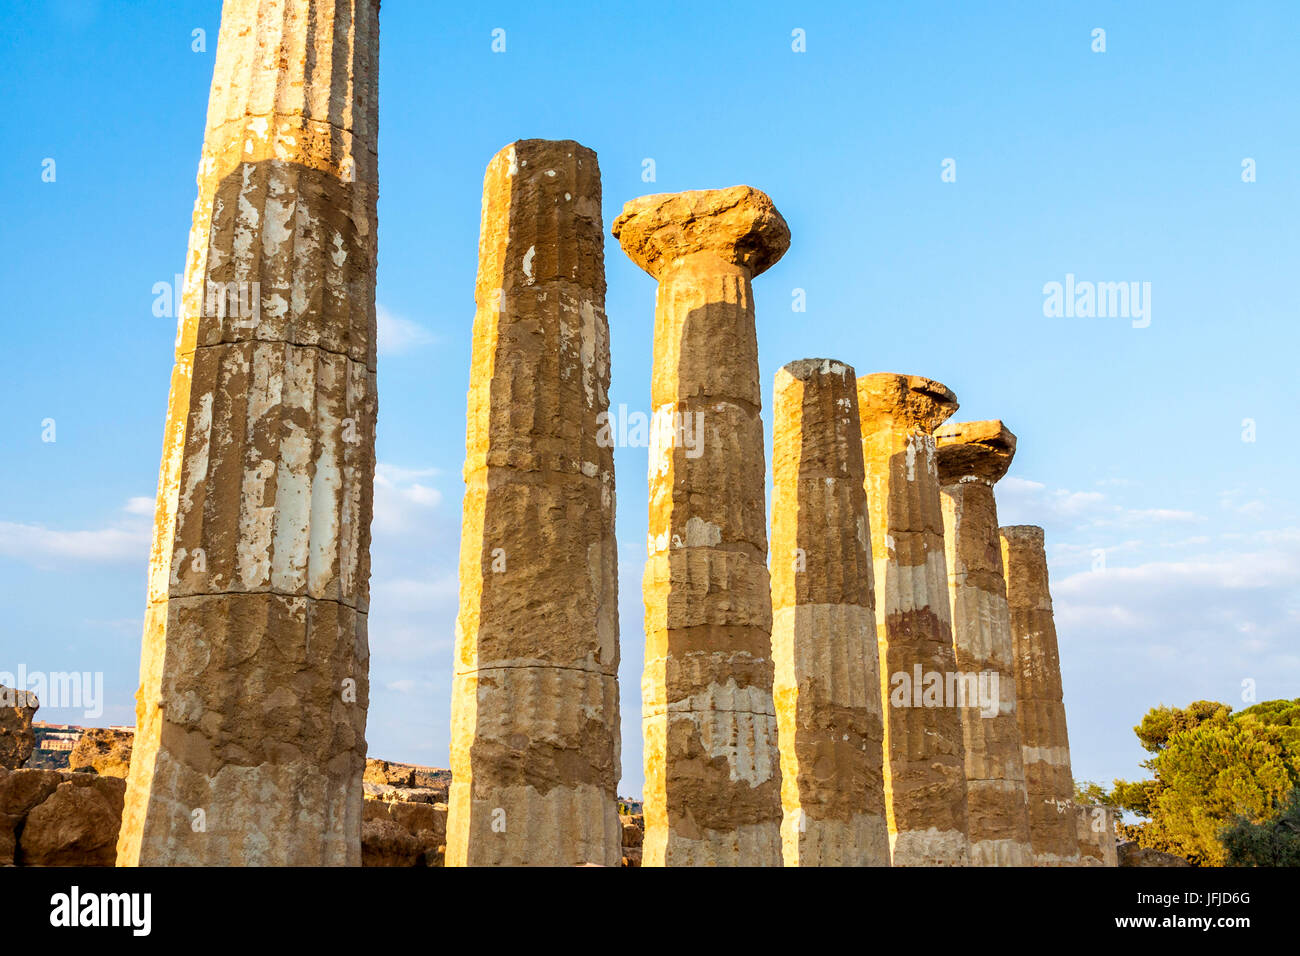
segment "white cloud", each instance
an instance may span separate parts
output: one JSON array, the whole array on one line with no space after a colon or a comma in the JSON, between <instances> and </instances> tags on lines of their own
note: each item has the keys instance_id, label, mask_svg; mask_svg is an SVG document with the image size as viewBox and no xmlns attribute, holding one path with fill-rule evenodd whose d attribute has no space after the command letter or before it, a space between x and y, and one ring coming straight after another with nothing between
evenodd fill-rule
<instances>
[{"instance_id":1,"label":"white cloud","mask_svg":"<svg viewBox=\"0 0 1300 956\"><path fill-rule=\"evenodd\" d=\"M67 560L106 563L148 561L151 534L148 528L110 527L96 530L66 531L50 529L40 525L8 522L0 522L0 554L42 565L52 560Z\"/></svg>"},{"instance_id":2,"label":"white cloud","mask_svg":"<svg viewBox=\"0 0 1300 956\"><path fill-rule=\"evenodd\" d=\"M1058 626L1106 654L1106 646L1134 649L1165 662L1164 647L1174 647L1179 651L1175 665L1190 676L1218 675L1224 668L1255 669L1240 676L1256 676L1284 665L1282 657L1292 653L1300 630L1300 541L1282 534L1274 545L1255 550L1222 550L1177 561L1160 561L1070 575L1052 586ZM1295 696L1300 670L1291 669L1291 696Z\"/></svg>"},{"instance_id":3,"label":"white cloud","mask_svg":"<svg viewBox=\"0 0 1300 956\"><path fill-rule=\"evenodd\" d=\"M372 605L379 604L387 611L400 613L428 609L448 602L455 603L458 595L458 578L456 573L439 573L431 569L426 576L377 579L372 581Z\"/></svg>"},{"instance_id":4,"label":"white cloud","mask_svg":"<svg viewBox=\"0 0 1300 956\"><path fill-rule=\"evenodd\" d=\"M374 486L373 530L378 534L407 535L418 532L421 521L443 501L442 491L415 479L439 474L437 469L408 469L381 463L376 466Z\"/></svg>"},{"instance_id":5,"label":"white cloud","mask_svg":"<svg viewBox=\"0 0 1300 956\"><path fill-rule=\"evenodd\" d=\"M398 355L435 343L438 338L423 326L413 321L394 314L382 305L376 305L377 341L377 350L380 355Z\"/></svg>"},{"instance_id":6,"label":"white cloud","mask_svg":"<svg viewBox=\"0 0 1300 956\"><path fill-rule=\"evenodd\" d=\"M154 497L137 496L129 498L122 510L129 514L136 515L153 516L155 505Z\"/></svg>"},{"instance_id":7,"label":"white cloud","mask_svg":"<svg viewBox=\"0 0 1300 956\"><path fill-rule=\"evenodd\" d=\"M1077 529L1196 522L1204 520L1202 516L1190 511L1165 508L1129 508L1113 502L1104 493L1095 491L1082 492L1065 489L1049 489L1041 482L1009 476L998 484L998 500L999 518L1005 524L1044 524L1059 522ZM1119 484L1123 479L1108 479L1106 484Z\"/></svg>"}]
</instances>

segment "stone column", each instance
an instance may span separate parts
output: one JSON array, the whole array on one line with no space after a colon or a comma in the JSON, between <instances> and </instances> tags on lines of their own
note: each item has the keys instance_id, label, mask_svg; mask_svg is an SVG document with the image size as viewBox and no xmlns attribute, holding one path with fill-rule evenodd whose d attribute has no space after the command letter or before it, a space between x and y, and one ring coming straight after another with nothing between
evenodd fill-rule
<instances>
[{"instance_id":1,"label":"stone column","mask_svg":"<svg viewBox=\"0 0 1300 956\"><path fill-rule=\"evenodd\" d=\"M1118 867L1118 847L1115 833L1116 815L1114 810L1101 806L1076 804L1076 829L1079 851L1079 866Z\"/></svg>"},{"instance_id":2,"label":"stone column","mask_svg":"<svg viewBox=\"0 0 1300 956\"><path fill-rule=\"evenodd\" d=\"M615 791L620 772L615 491L612 442L602 439L610 379L609 338L606 316L600 176L595 152L572 141L522 140L503 148L490 162L485 175L467 423L464 511L452 710L451 785L446 858L447 865L620 865L622 832Z\"/></svg>"},{"instance_id":3,"label":"stone column","mask_svg":"<svg viewBox=\"0 0 1300 956\"><path fill-rule=\"evenodd\" d=\"M1025 784L1016 711L1015 667L993 485L1007 472L1015 452L1016 438L999 420L944 425L936 431L936 438L956 663L967 697L960 709L963 724L971 864L979 866L1028 866L1034 863L1029 839Z\"/></svg>"},{"instance_id":4,"label":"stone column","mask_svg":"<svg viewBox=\"0 0 1300 956\"><path fill-rule=\"evenodd\" d=\"M955 698L955 673L939 488L932 431L958 408L954 394L941 384L919 376L879 373L857 379L865 475L874 568L876 618L885 732L884 780L893 866L968 865L969 859L963 733Z\"/></svg>"},{"instance_id":5,"label":"stone column","mask_svg":"<svg viewBox=\"0 0 1300 956\"><path fill-rule=\"evenodd\" d=\"M1059 661L1042 528L1035 526L1007 526L999 529L1006 581L1016 668L1017 713L1026 783L1030 836L1037 866L1075 866L1079 860L1074 794Z\"/></svg>"},{"instance_id":6,"label":"stone column","mask_svg":"<svg viewBox=\"0 0 1300 956\"><path fill-rule=\"evenodd\" d=\"M779 260L790 244L788 227L767 196L751 187L645 196L627 204L612 228L627 255L659 282L655 322L650 463L648 558L644 576L646 651L642 690L645 769L645 865L781 865L780 787L776 721L772 694L771 609L766 536L764 445L751 279Z\"/></svg>"},{"instance_id":7,"label":"stone column","mask_svg":"<svg viewBox=\"0 0 1300 956\"><path fill-rule=\"evenodd\" d=\"M223 8L186 270L156 507L133 754L117 854L120 865L359 865L368 660L366 628L375 422L375 319L378 0L227 0Z\"/></svg>"},{"instance_id":8,"label":"stone column","mask_svg":"<svg viewBox=\"0 0 1300 956\"><path fill-rule=\"evenodd\" d=\"M889 848L882 773L883 740L869 524L864 486L855 372L851 366L830 359L803 359L779 369L775 385L772 534L772 576L774 688L781 758L783 859L786 866L889 866Z\"/></svg>"}]
</instances>

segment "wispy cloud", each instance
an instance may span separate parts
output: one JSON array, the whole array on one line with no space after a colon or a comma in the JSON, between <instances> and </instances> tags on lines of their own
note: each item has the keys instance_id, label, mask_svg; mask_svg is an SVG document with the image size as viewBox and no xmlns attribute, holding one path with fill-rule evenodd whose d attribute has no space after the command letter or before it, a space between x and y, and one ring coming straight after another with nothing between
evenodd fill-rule
<instances>
[{"instance_id":1,"label":"wispy cloud","mask_svg":"<svg viewBox=\"0 0 1300 956\"><path fill-rule=\"evenodd\" d=\"M0 522L0 554L33 562L60 559L106 563L147 559L150 541L148 529L134 530L113 527L94 530L68 531L50 529L40 525Z\"/></svg>"},{"instance_id":2,"label":"wispy cloud","mask_svg":"<svg viewBox=\"0 0 1300 956\"><path fill-rule=\"evenodd\" d=\"M440 490L418 479L437 476L440 472L435 468L413 469L380 463L376 467L374 486L374 509L373 528L376 534L408 534L418 530L418 523L442 502L443 496Z\"/></svg>"},{"instance_id":3,"label":"wispy cloud","mask_svg":"<svg viewBox=\"0 0 1300 956\"><path fill-rule=\"evenodd\" d=\"M1076 529L1128 527L1140 525L1201 522L1204 517L1191 511L1167 508L1129 508L1115 502L1104 493L1096 491L1076 491L1068 489L1050 489L1042 482L1010 476L1000 482L998 488L999 517L1005 524L1059 522ZM1118 485L1123 479L1107 479L1107 484Z\"/></svg>"},{"instance_id":4,"label":"wispy cloud","mask_svg":"<svg viewBox=\"0 0 1300 956\"><path fill-rule=\"evenodd\" d=\"M437 337L425 327L409 319L396 315L382 305L376 305L377 339L377 350L380 355L399 355L436 343Z\"/></svg>"},{"instance_id":5,"label":"wispy cloud","mask_svg":"<svg viewBox=\"0 0 1300 956\"><path fill-rule=\"evenodd\" d=\"M154 500L133 496L122 506L121 511L131 516L103 528L78 530L53 529L42 524L0 521L0 554L42 568L57 567L58 562L68 561L109 564L147 561L152 535L148 522L140 520L140 516L152 514Z\"/></svg>"}]
</instances>

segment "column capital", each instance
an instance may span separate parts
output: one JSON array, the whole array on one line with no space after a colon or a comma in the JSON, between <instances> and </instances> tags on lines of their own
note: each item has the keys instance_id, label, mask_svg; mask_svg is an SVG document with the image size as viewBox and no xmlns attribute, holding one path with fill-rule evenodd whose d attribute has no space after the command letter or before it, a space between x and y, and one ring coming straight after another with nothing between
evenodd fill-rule
<instances>
[{"instance_id":1,"label":"column capital","mask_svg":"<svg viewBox=\"0 0 1300 956\"><path fill-rule=\"evenodd\" d=\"M790 245L789 227L766 193L744 185L719 189L648 195L628 202L612 227L612 232L629 258L657 280L671 263L697 252L710 252L728 263L747 269L752 279L779 261Z\"/></svg>"},{"instance_id":2,"label":"column capital","mask_svg":"<svg viewBox=\"0 0 1300 956\"><path fill-rule=\"evenodd\" d=\"M1027 525L1017 525L1015 526L1001 526L998 530L1002 538L1021 546L1036 546L1041 549L1044 545L1044 530L1041 526Z\"/></svg>"},{"instance_id":3,"label":"column capital","mask_svg":"<svg viewBox=\"0 0 1300 956\"><path fill-rule=\"evenodd\" d=\"M958 410L959 404L953 392L939 382L922 376L894 373L874 373L857 378L857 388L860 412L864 423L885 419L892 420L910 428L929 434Z\"/></svg>"},{"instance_id":4,"label":"column capital","mask_svg":"<svg viewBox=\"0 0 1300 956\"><path fill-rule=\"evenodd\" d=\"M938 470L941 483L947 485L970 479L981 479L991 485L1001 479L1009 468L1016 450L1016 437L1001 420L979 421L946 424L935 430Z\"/></svg>"}]
</instances>

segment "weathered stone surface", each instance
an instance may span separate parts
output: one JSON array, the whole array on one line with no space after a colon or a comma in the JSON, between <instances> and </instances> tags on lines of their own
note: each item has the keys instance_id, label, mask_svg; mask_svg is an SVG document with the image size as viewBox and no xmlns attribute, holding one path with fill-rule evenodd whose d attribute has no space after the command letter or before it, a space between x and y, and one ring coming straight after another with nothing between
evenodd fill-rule
<instances>
[{"instance_id":1,"label":"weathered stone surface","mask_svg":"<svg viewBox=\"0 0 1300 956\"><path fill-rule=\"evenodd\" d=\"M0 769L18 769L30 758L35 746L35 738L32 726L34 715L39 706L35 694L0 685Z\"/></svg>"},{"instance_id":2,"label":"weathered stone surface","mask_svg":"<svg viewBox=\"0 0 1300 956\"><path fill-rule=\"evenodd\" d=\"M448 865L618 865L621 848L615 786L620 775L618 686L617 553L614 529L615 489L612 443L599 440L608 407L609 366L599 168L595 153L573 141L521 140L502 149L490 162L485 175L468 411L464 509L453 696Z\"/></svg>"},{"instance_id":3,"label":"weathered stone surface","mask_svg":"<svg viewBox=\"0 0 1300 956\"><path fill-rule=\"evenodd\" d=\"M27 814L17 844L16 863L28 866L113 866L126 784L121 778L63 772L63 778L54 791Z\"/></svg>"},{"instance_id":4,"label":"weathered stone surface","mask_svg":"<svg viewBox=\"0 0 1300 956\"><path fill-rule=\"evenodd\" d=\"M1114 867L1118 865L1115 811L1106 807L1090 805L1076 805L1076 827L1081 865Z\"/></svg>"},{"instance_id":5,"label":"weathered stone surface","mask_svg":"<svg viewBox=\"0 0 1300 956\"><path fill-rule=\"evenodd\" d=\"M623 829L622 846L622 867L635 868L642 866L644 834L644 819L642 814L619 814Z\"/></svg>"},{"instance_id":6,"label":"weathered stone surface","mask_svg":"<svg viewBox=\"0 0 1300 956\"><path fill-rule=\"evenodd\" d=\"M435 867L443 865L447 831L447 805L366 799L364 803L362 834L362 866L417 867Z\"/></svg>"},{"instance_id":7,"label":"weathered stone surface","mask_svg":"<svg viewBox=\"0 0 1300 956\"><path fill-rule=\"evenodd\" d=\"M1017 715L1025 774L1030 833L1036 866L1074 866L1080 863L1073 781L1061 681L1057 637L1054 622L1042 528L1035 526L1007 526L999 529L1014 649L1017 699Z\"/></svg>"},{"instance_id":8,"label":"weathered stone surface","mask_svg":"<svg viewBox=\"0 0 1300 956\"><path fill-rule=\"evenodd\" d=\"M29 812L51 795L66 776L65 772L43 769L23 769L9 770L0 768L0 866L13 865L16 848L16 833Z\"/></svg>"},{"instance_id":9,"label":"weathered stone surface","mask_svg":"<svg viewBox=\"0 0 1300 956\"><path fill-rule=\"evenodd\" d=\"M69 756L69 769L73 771L86 771L125 779L128 775L134 735L133 731L107 728L88 728L77 742Z\"/></svg>"},{"instance_id":10,"label":"weathered stone surface","mask_svg":"<svg viewBox=\"0 0 1300 956\"><path fill-rule=\"evenodd\" d=\"M389 799L413 800L417 802L446 803L451 781L451 770L386 761L373 758L367 758L363 779L366 784L373 784L390 788L395 795Z\"/></svg>"},{"instance_id":11,"label":"weathered stone surface","mask_svg":"<svg viewBox=\"0 0 1300 956\"><path fill-rule=\"evenodd\" d=\"M745 185L731 188L648 196L628 202L612 228L627 256L658 280L652 382L648 557L643 580L646 648L642 687L645 766L645 865L780 865L780 771L772 682L770 581L766 562L765 469L752 279L780 259L789 245L789 229L766 195Z\"/></svg>"},{"instance_id":12,"label":"weathered stone surface","mask_svg":"<svg viewBox=\"0 0 1300 956\"><path fill-rule=\"evenodd\" d=\"M117 861L122 865L359 865L368 655L366 634L375 416L375 245L378 0L228 0L223 9L187 263L157 501L134 745Z\"/></svg>"},{"instance_id":13,"label":"weathered stone surface","mask_svg":"<svg viewBox=\"0 0 1300 956\"><path fill-rule=\"evenodd\" d=\"M1152 849L1142 847L1137 843L1129 841L1120 843L1117 848L1117 865L1121 867L1176 867L1193 866L1190 862L1176 855Z\"/></svg>"},{"instance_id":14,"label":"weathered stone surface","mask_svg":"<svg viewBox=\"0 0 1300 956\"><path fill-rule=\"evenodd\" d=\"M935 673L945 690L956 671L933 431L958 408L954 394L941 384L919 376L879 373L858 378L857 387L874 572L876 618L885 731L884 780L893 866L969 864L967 795L962 722L954 701L945 694L929 701L914 684Z\"/></svg>"},{"instance_id":15,"label":"weathered stone surface","mask_svg":"<svg viewBox=\"0 0 1300 956\"><path fill-rule=\"evenodd\" d=\"M964 734L969 839L972 866L1028 866L1034 863L1028 825L1024 773L1017 720L1014 656L993 486L1008 470L1016 448L1016 437L998 420L943 425L935 431L957 670L966 675L980 675L975 685L986 697L967 700L960 708Z\"/></svg>"},{"instance_id":16,"label":"weathered stone surface","mask_svg":"<svg viewBox=\"0 0 1300 956\"><path fill-rule=\"evenodd\" d=\"M781 758L783 859L786 866L889 866L889 848L882 773L883 735L869 523L865 493L855 372L851 366L830 359L807 359L785 365L776 375L774 406L772 569L774 688Z\"/></svg>"}]
</instances>

